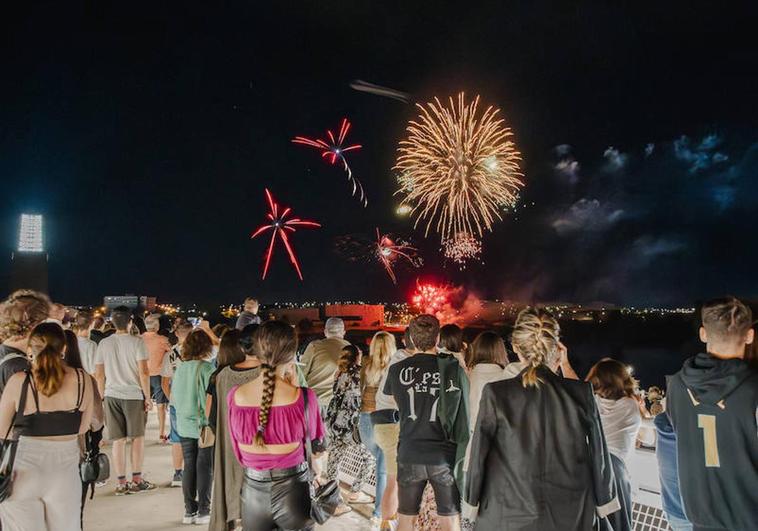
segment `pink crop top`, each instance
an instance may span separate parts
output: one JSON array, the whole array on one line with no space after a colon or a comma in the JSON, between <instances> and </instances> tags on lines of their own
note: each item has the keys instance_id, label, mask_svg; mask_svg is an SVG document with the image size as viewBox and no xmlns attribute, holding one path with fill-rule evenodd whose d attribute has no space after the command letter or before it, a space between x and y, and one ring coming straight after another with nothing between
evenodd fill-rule
<instances>
[{"instance_id":1,"label":"pink crop top","mask_svg":"<svg viewBox=\"0 0 758 531\"><path fill-rule=\"evenodd\" d=\"M242 467L264 470L295 467L306 459L302 442L304 438L304 406L302 390L294 403L271 407L269 418L264 434L264 441L268 444L289 444L295 442L300 443L292 453L278 455L249 453L240 449L239 444L248 445L252 443L258 427L259 406L240 406L235 403L234 396L238 386L234 386L227 395L229 432L234 452ZM320 414L318 400L313 390L307 389L309 406L310 436L313 441L323 441L325 430Z\"/></svg>"}]
</instances>

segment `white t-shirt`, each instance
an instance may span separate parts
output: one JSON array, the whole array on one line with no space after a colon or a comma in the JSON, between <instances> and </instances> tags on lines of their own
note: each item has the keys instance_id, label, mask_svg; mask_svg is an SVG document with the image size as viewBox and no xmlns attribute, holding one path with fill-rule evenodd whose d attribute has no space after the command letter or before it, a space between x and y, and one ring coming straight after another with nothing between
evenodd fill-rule
<instances>
[{"instance_id":1,"label":"white t-shirt","mask_svg":"<svg viewBox=\"0 0 758 531\"><path fill-rule=\"evenodd\" d=\"M161 377L172 378L177 367L181 362L181 346L177 344L171 348L168 353L164 356L160 375Z\"/></svg>"},{"instance_id":2,"label":"white t-shirt","mask_svg":"<svg viewBox=\"0 0 758 531\"><path fill-rule=\"evenodd\" d=\"M94 375L95 371L95 357L98 344L86 337L77 336L77 340L80 353L81 362L84 370L88 373Z\"/></svg>"},{"instance_id":3,"label":"white t-shirt","mask_svg":"<svg viewBox=\"0 0 758 531\"><path fill-rule=\"evenodd\" d=\"M104 365L106 381L104 396L112 398L134 400L144 400L139 374L139 361L148 361L148 353L144 342L140 337L127 334L117 333L101 340L96 351L95 361L96 365Z\"/></svg>"},{"instance_id":4,"label":"white t-shirt","mask_svg":"<svg viewBox=\"0 0 758 531\"><path fill-rule=\"evenodd\" d=\"M409 354L403 349L398 349L391 357L387 367L385 368L379 384L375 398L376 410L378 411L386 409L398 409L394 396L388 395L383 392L388 375L391 366L409 357Z\"/></svg>"},{"instance_id":5,"label":"white t-shirt","mask_svg":"<svg viewBox=\"0 0 758 531\"><path fill-rule=\"evenodd\" d=\"M618 400L606 399L595 395L609 452L615 455L626 463L635 446L636 439L641 425L642 419L638 403L633 398L625 397Z\"/></svg>"}]
</instances>

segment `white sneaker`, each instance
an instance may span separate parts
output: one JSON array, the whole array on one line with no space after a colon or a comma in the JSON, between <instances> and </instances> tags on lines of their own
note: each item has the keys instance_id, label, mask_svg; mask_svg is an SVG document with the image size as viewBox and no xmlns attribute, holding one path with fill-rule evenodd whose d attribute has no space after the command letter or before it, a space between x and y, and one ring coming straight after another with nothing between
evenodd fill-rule
<instances>
[{"instance_id":1,"label":"white sneaker","mask_svg":"<svg viewBox=\"0 0 758 531\"><path fill-rule=\"evenodd\" d=\"M206 525L210 524L210 514L205 514L207 515L198 515L195 519L194 524L199 525Z\"/></svg>"},{"instance_id":2,"label":"white sneaker","mask_svg":"<svg viewBox=\"0 0 758 531\"><path fill-rule=\"evenodd\" d=\"M197 513L192 513L194 514L185 514L182 520L182 524L187 525L191 525L196 523L197 517Z\"/></svg>"}]
</instances>

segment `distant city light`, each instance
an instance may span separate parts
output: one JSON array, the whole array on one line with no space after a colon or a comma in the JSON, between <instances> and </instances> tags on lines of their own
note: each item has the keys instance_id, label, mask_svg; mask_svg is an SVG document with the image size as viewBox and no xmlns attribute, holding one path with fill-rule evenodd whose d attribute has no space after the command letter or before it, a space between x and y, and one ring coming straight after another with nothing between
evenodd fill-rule
<instances>
[{"instance_id":1,"label":"distant city light","mask_svg":"<svg viewBox=\"0 0 758 531\"><path fill-rule=\"evenodd\" d=\"M20 252L43 252L42 215L22 214L20 224L18 250Z\"/></svg>"}]
</instances>

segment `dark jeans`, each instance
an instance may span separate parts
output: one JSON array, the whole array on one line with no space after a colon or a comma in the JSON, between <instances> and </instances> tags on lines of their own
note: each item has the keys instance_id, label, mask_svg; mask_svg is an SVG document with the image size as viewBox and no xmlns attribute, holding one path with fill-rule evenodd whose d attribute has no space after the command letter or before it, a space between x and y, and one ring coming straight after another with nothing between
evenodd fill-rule
<instances>
[{"instance_id":1,"label":"dark jeans","mask_svg":"<svg viewBox=\"0 0 758 531\"><path fill-rule=\"evenodd\" d=\"M197 439L180 437L184 463L184 467L182 483L182 487L185 503L185 513L190 514L198 513L202 515L210 515L211 492L213 473L213 447L199 448Z\"/></svg>"},{"instance_id":2,"label":"dark jeans","mask_svg":"<svg viewBox=\"0 0 758 531\"><path fill-rule=\"evenodd\" d=\"M622 460L615 455L610 455L615 478L618 499L621 506L620 510L608 515L608 519L612 526L614 531L632 531L632 509L631 484L626 466Z\"/></svg>"}]
</instances>

